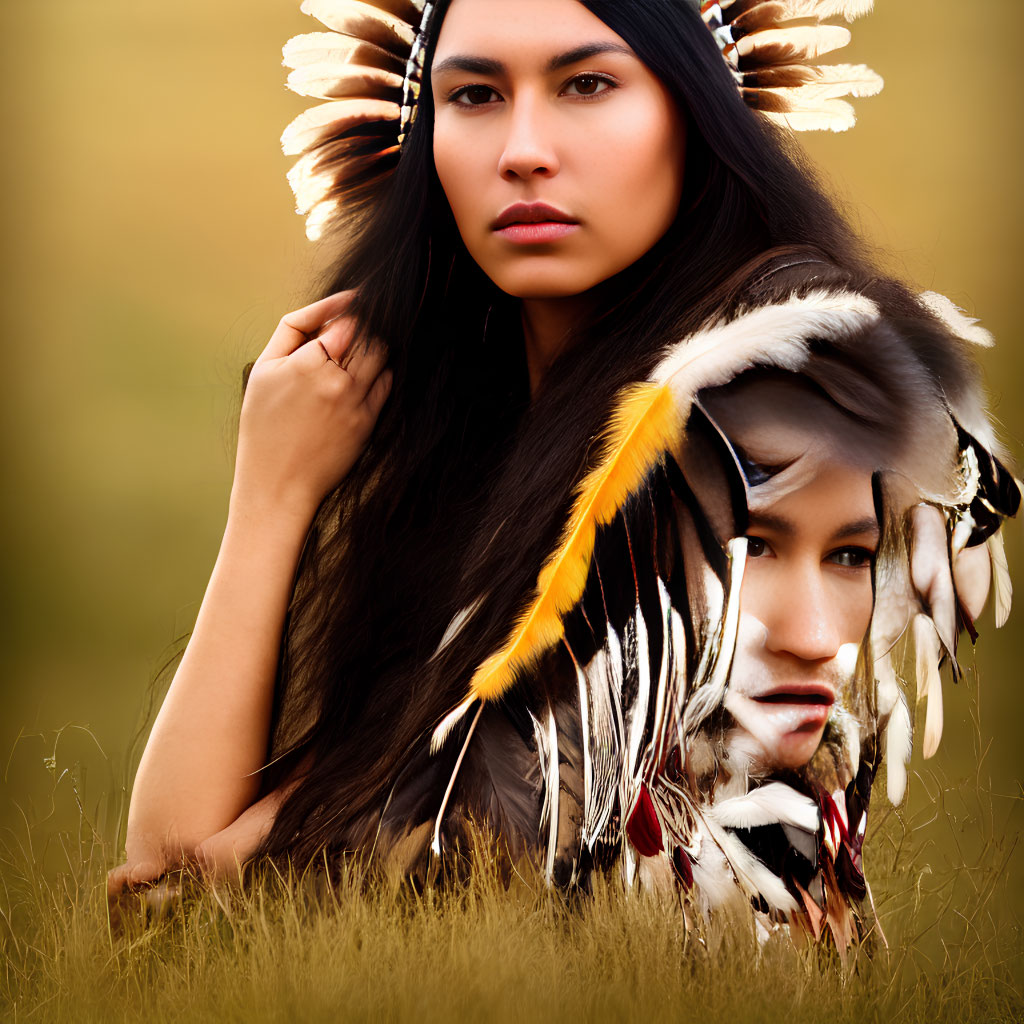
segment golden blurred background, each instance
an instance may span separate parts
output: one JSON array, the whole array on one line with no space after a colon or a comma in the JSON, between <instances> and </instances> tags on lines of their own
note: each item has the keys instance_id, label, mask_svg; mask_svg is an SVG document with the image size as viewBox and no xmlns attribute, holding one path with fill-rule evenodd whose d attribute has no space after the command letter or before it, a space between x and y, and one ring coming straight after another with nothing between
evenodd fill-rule
<instances>
[{"instance_id":1,"label":"golden blurred background","mask_svg":"<svg viewBox=\"0 0 1024 1024\"><path fill-rule=\"evenodd\" d=\"M305 301L316 257L294 213L277 138L304 103L284 90L278 50L288 36L317 27L291 2L255 5L237 0L32 0L0 5L5 150L2 314L5 332L2 421L5 491L3 533L5 575L0 709L1 825L48 813L52 781L67 769L89 813L123 785L132 735L141 721L151 680L171 642L191 626L215 555L226 510L242 365L259 351L281 314ZM890 264L920 287L943 291L994 331L999 346L982 357L995 413L1018 461L1024 429L1017 275L1022 264L1020 172L1022 107L1011 24L1020 0L997 0L969 7L960 0L878 0L876 13L856 24L847 59L869 63L887 80L882 96L857 102L859 125L847 135L810 138L806 145L862 230L887 251ZM946 735L934 764L944 784L975 776L990 777L1004 829L1019 830L1023 714L1018 641L1024 608L997 635L987 612L974 671L956 691L946 686ZM1020 523L1012 523L1007 541L1016 578L1024 579ZM935 835L935 857L956 857L961 839ZM1011 903L1024 907L1024 886L1011 884ZM911 798L924 800L926 783L916 780Z\"/></svg>"}]
</instances>

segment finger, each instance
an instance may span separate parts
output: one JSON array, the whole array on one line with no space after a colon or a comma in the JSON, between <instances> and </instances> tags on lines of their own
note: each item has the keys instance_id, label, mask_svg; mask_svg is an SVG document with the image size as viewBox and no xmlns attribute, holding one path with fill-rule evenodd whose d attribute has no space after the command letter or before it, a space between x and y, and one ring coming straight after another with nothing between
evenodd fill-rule
<instances>
[{"instance_id":1,"label":"finger","mask_svg":"<svg viewBox=\"0 0 1024 1024\"><path fill-rule=\"evenodd\" d=\"M210 880L237 879L240 866L251 857L271 829L280 801L275 791L247 810L229 826L205 840L196 849L196 859L205 877Z\"/></svg>"},{"instance_id":2,"label":"finger","mask_svg":"<svg viewBox=\"0 0 1024 1024\"><path fill-rule=\"evenodd\" d=\"M358 347L350 354L343 364L347 371L365 395L385 367L387 359L387 352L379 342L372 342L368 348Z\"/></svg>"},{"instance_id":3,"label":"finger","mask_svg":"<svg viewBox=\"0 0 1024 1024\"><path fill-rule=\"evenodd\" d=\"M374 382L366 396L366 404L375 417L378 416L391 391L393 382L393 371L389 368L385 368Z\"/></svg>"},{"instance_id":4,"label":"finger","mask_svg":"<svg viewBox=\"0 0 1024 1024\"><path fill-rule=\"evenodd\" d=\"M279 323L257 362L287 356L304 344L308 338L316 333L328 322L344 315L350 306L353 292L345 290L286 314Z\"/></svg>"},{"instance_id":5,"label":"finger","mask_svg":"<svg viewBox=\"0 0 1024 1024\"><path fill-rule=\"evenodd\" d=\"M127 863L117 866L108 873L107 880L107 888L108 898L113 899L121 895L136 886L155 881L163 872L163 865L156 861L145 861L133 863Z\"/></svg>"},{"instance_id":6,"label":"finger","mask_svg":"<svg viewBox=\"0 0 1024 1024\"><path fill-rule=\"evenodd\" d=\"M355 325L349 317L340 317L328 322L316 336L329 358L341 366L343 357L350 348L355 334Z\"/></svg>"}]
</instances>

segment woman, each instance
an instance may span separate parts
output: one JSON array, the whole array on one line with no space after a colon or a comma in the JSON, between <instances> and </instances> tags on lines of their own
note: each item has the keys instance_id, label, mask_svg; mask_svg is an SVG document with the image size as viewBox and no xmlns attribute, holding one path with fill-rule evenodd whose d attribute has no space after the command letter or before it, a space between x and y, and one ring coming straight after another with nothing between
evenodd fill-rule
<instances>
[{"instance_id":1,"label":"woman","mask_svg":"<svg viewBox=\"0 0 1024 1024\"><path fill-rule=\"evenodd\" d=\"M507 640L537 601L580 488L607 464L625 388L652 378L681 398L673 422L682 422L696 388L729 378L657 376L675 347L702 337L712 348L742 310L781 310L772 338L854 337L881 321L966 426L990 448L967 347L938 315L878 271L779 131L743 100L794 126L846 126L849 108L836 95L876 92L881 83L866 70L815 71L811 59L845 42L845 29L800 26L775 35L778 5L741 2L699 10L690 0L457 0L435 4L307 1L305 7L336 31L297 40L289 52L299 90L336 100L300 118L285 136L288 149L306 154L292 174L301 206L342 248L324 299L285 318L249 377L227 530L197 625L145 751L133 792L125 866L111 874L111 889L149 879L191 856L222 870L258 850L306 863L321 852L391 848L405 870L430 846L450 846L438 807L492 808L509 845L529 846L539 818L557 823L560 764L572 738L552 711L572 660L546 636L520 659ZM490 770L491 794L455 792L456 768L497 749L507 756ZM550 871L577 871L554 826L545 853ZM795 18L865 6L798 0ZM638 789L606 800L608 820L628 817ZM498 800L501 774L529 784L522 800ZM440 722L456 730L435 758L428 745ZM584 582L601 554L591 545L575 561ZM549 625L580 605L570 586ZM624 581L630 565L619 558L608 579ZM716 560L698 545L692 558Z\"/></svg>"}]
</instances>

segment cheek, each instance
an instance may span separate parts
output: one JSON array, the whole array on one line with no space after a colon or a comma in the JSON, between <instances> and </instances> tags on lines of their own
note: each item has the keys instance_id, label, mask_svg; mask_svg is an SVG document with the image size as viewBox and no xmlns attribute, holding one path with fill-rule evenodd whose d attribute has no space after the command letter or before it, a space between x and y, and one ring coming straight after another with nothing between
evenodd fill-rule
<instances>
[{"instance_id":1,"label":"cheek","mask_svg":"<svg viewBox=\"0 0 1024 1024\"><path fill-rule=\"evenodd\" d=\"M598 186L594 198L604 214L603 227L611 243L636 250L635 259L653 245L670 226L678 211L682 189L685 154L685 131L682 121L671 108L648 97L645 102L638 101L624 116L611 119L597 146L589 149L589 172Z\"/></svg>"},{"instance_id":2,"label":"cheek","mask_svg":"<svg viewBox=\"0 0 1024 1024\"><path fill-rule=\"evenodd\" d=\"M849 581L838 581L834 595L837 618L840 624L841 638L843 644L860 644L864 639L870 626L873 609L873 595L869 572L863 572L857 579Z\"/></svg>"},{"instance_id":3,"label":"cheek","mask_svg":"<svg viewBox=\"0 0 1024 1024\"><path fill-rule=\"evenodd\" d=\"M465 207L473 193L472 180L473 161L466 158L465 147L456 133L447 133L439 126L435 129L434 146L434 159L436 172L457 222L461 222L466 214Z\"/></svg>"}]
</instances>

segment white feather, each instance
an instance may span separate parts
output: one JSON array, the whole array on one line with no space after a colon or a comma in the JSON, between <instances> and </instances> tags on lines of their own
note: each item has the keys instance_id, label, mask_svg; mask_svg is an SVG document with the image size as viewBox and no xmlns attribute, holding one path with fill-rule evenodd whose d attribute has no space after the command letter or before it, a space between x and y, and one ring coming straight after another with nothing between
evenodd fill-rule
<instances>
[{"instance_id":1,"label":"white feather","mask_svg":"<svg viewBox=\"0 0 1024 1024\"><path fill-rule=\"evenodd\" d=\"M789 824L809 832L815 832L819 823L817 803L809 797L780 782L770 782L752 790L747 794L722 801L705 809L704 814L723 827L740 828L751 828L778 823Z\"/></svg>"},{"instance_id":2,"label":"white feather","mask_svg":"<svg viewBox=\"0 0 1024 1024\"><path fill-rule=\"evenodd\" d=\"M994 346L994 339L991 333L980 326L977 319L968 317L965 312L947 297L934 291L927 291L919 295L919 299L923 305L948 327L953 334L961 339L986 348Z\"/></svg>"},{"instance_id":3,"label":"white feather","mask_svg":"<svg viewBox=\"0 0 1024 1024\"><path fill-rule=\"evenodd\" d=\"M559 792L560 786L557 726L553 708L549 705L544 726L531 714L544 784L544 795L541 816L541 829L546 824L548 828L548 841L545 862L545 879L550 886L553 882L554 864L557 848L557 840L559 817Z\"/></svg>"},{"instance_id":4,"label":"white feather","mask_svg":"<svg viewBox=\"0 0 1024 1024\"><path fill-rule=\"evenodd\" d=\"M318 142L326 133L337 134L356 125L369 122L398 120L400 113L399 105L391 101L357 98L350 98L321 104L308 109L297 116L285 129L281 137L282 151L287 155L299 155Z\"/></svg>"},{"instance_id":5,"label":"white feather","mask_svg":"<svg viewBox=\"0 0 1024 1024\"><path fill-rule=\"evenodd\" d=\"M851 39L851 32L842 26L823 25L813 26L803 25L754 31L738 40L736 44L737 51L741 58L750 56L762 48L779 46L792 47L796 52L791 62L811 60L848 45Z\"/></svg>"},{"instance_id":6,"label":"white feather","mask_svg":"<svg viewBox=\"0 0 1024 1024\"><path fill-rule=\"evenodd\" d=\"M917 701L927 700L927 705L923 743L923 756L927 759L934 755L941 739L943 724L942 684L939 669L940 643L932 621L927 615L920 614L915 617L913 627L917 685Z\"/></svg>"},{"instance_id":7,"label":"white feather","mask_svg":"<svg viewBox=\"0 0 1024 1024\"><path fill-rule=\"evenodd\" d=\"M881 719L886 719L892 712L899 697L899 687L890 652L888 652L875 661L876 685L876 699L878 714Z\"/></svg>"},{"instance_id":8,"label":"white feather","mask_svg":"<svg viewBox=\"0 0 1024 1024\"><path fill-rule=\"evenodd\" d=\"M307 97L328 100L347 95L365 97L373 96L375 91L401 88L402 78L394 73L372 68L353 65L338 66L332 63L321 63L301 66L289 73L286 84L288 88L298 94Z\"/></svg>"},{"instance_id":9,"label":"white feather","mask_svg":"<svg viewBox=\"0 0 1024 1024\"><path fill-rule=\"evenodd\" d=\"M911 558L911 579L924 607L928 610L941 640L949 656L953 657L956 627L956 602L944 513L931 504L919 504L911 512L912 553Z\"/></svg>"},{"instance_id":10,"label":"white feather","mask_svg":"<svg viewBox=\"0 0 1024 1024\"><path fill-rule=\"evenodd\" d=\"M624 806L633 807L638 790L642 769L640 751L646 727L651 690L651 683L648 629L638 601L633 616L636 628L636 646L638 677L637 696L627 714L627 760L625 765L624 790L625 795Z\"/></svg>"},{"instance_id":11,"label":"white feather","mask_svg":"<svg viewBox=\"0 0 1024 1024\"><path fill-rule=\"evenodd\" d=\"M330 29L343 34L349 34L354 26L364 19L371 19L388 27L411 49L417 31L405 21L364 0L303 0L300 9L303 13L314 17Z\"/></svg>"},{"instance_id":12,"label":"white feather","mask_svg":"<svg viewBox=\"0 0 1024 1024\"><path fill-rule=\"evenodd\" d=\"M584 814L581 829L582 840L590 849L602 834L610 818L619 784L618 769L621 745L621 731L616 710L617 695L612 692L613 680L609 666L608 644L594 655L579 679L581 720L584 746Z\"/></svg>"},{"instance_id":13,"label":"white feather","mask_svg":"<svg viewBox=\"0 0 1024 1024\"><path fill-rule=\"evenodd\" d=\"M906 791L907 777L907 770L912 748L912 729L909 711L901 693L888 721L885 733L885 742L887 762L887 797L894 806L901 803Z\"/></svg>"},{"instance_id":14,"label":"white feather","mask_svg":"<svg viewBox=\"0 0 1024 1024\"><path fill-rule=\"evenodd\" d=\"M996 532L986 541L992 564L995 624L997 628L1001 628L1006 622L1010 613L1012 598L1012 582L1010 577L1003 538L1001 532Z\"/></svg>"},{"instance_id":15,"label":"white feather","mask_svg":"<svg viewBox=\"0 0 1024 1024\"><path fill-rule=\"evenodd\" d=\"M724 699L735 648L739 618L741 589L746 558L747 538L741 537L729 540L729 587L727 605L716 636L707 638L695 678L693 691L684 715L684 731L691 735L721 704Z\"/></svg>"},{"instance_id":16,"label":"white feather","mask_svg":"<svg viewBox=\"0 0 1024 1024\"><path fill-rule=\"evenodd\" d=\"M843 64L814 67L810 70L817 74L817 80L798 86L759 87L757 92L776 95L793 103L796 110L822 101L850 96L861 98L878 94L884 88L884 81L876 72L864 65Z\"/></svg>"},{"instance_id":17,"label":"white feather","mask_svg":"<svg viewBox=\"0 0 1024 1024\"><path fill-rule=\"evenodd\" d=\"M751 311L735 320L714 326L674 346L655 369L651 379L657 383L670 383L682 416L687 416L695 394L701 389L723 385L754 365L773 366L784 370L799 371L808 358L808 343L815 338L848 336L866 327L878 319L878 306L867 297L852 292L819 290L802 297L793 297L781 303Z\"/></svg>"},{"instance_id":18,"label":"white feather","mask_svg":"<svg viewBox=\"0 0 1024 1024\"><path fill-rule=\"evenodd\" d=\"M467 733L466 737L455 764L447 786L436 818L431 847L434 854L439 855L441 851L440 846L440 833L445 810L467 750L484 707L483 701L480 706Z\"/></svg>"},{"instance_id":19,"label":"white feather","mask_svg":"<svg viewBox=\"0 0 1024 1024\"><path fill-rule=\"evenodd\" d=\"M443 746L455 726L464 716L477 698L470 696L444 718L432 734L430 749L432 754L437 753Z\"/></svg>"},{"instance_id":20,"label":"white feather","mask_svg":"<svg viewBox=\"0 0 1024 1024\"><path fill-rule=\"evenodd\" d=\"M469 619L477 610L483 602L483 595L457 612L453 617L446 629L437 647L431 656L430 661L434 660L455 638Z\"/></svg>"},{"instance_id":21,"label":"white feather","mask_svg":"<svg viewBox=\"0 0 1024 1024\"><path fill-rule=\"evenodd\" d=\"M785 913L792 913L801 909L781 879L767 868L742 842L739 838L729 833L712 819L705 817L705 823L714 842L720 847L731 867L741 888L750 896L761 895L773 908Z\"/></svg>"},{"instance_id":22,"label":"white feather","mask_svg":"<svg viewBox=\"0 0 1024 1024\"><path fill-rule=\"evenodd\" d=\"M787 112L764 111L763 115L778 124L794 132L813 131L827 131L838 132L847 131L855 125L856 119L854 108L847 102L837 99L831 99L793 109Z\"/></svg>"},{"instance_id":23,"label":"white feather","mask_svg":"<svg viewBox=\"0 0 1024 1024\"><path fill-rule=\"evenodd\" d=\"M870 12L873 6L873 0L781 0L785 12L781 17L785 19L812 18L823 20L833 17L842 17L849 22Z\"/></svg>"},{"instance_id":24,"label":"white feather","mask_svg":"<svg viewBox=\"0 0 1024 1024\"><path fill-rule=\"evenodd\" d=\"M350 63L354 52L359 47L365 45L362 41L351 37L341 36L332 32L316 32L298 35L288 40L282 49L282 65L292 69L310 65L327 63L340 68Z\"/></svg>"}]
</instances>

